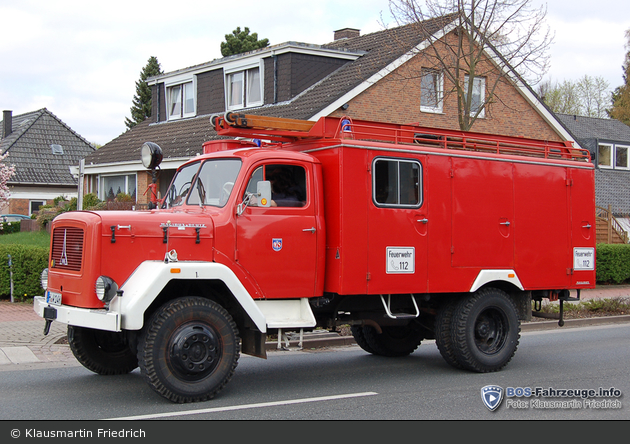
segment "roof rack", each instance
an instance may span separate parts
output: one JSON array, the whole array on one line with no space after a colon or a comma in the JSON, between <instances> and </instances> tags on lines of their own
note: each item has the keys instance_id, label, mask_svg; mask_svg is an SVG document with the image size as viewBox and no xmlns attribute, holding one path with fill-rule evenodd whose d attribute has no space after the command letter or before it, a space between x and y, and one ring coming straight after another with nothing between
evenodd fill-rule
<instances>
[{"instance_id":1,"label":"roof rack","mask_svg":"<svg viewBox=\"0 0 630 444\"><path fill-rule=\"evenodd\" d=\"M280 142L292 142L311 139L347 139L459 150L522 156L590 162L590 151L575 148L570 141L562 142L453 130L425 127L418 124L397 124L359 120L348 117L322 117L317 122L311 121L233 113L227 113L223 116L212 116L211 122L220 136L243 137Z\"/></svg>"}]
</instances>

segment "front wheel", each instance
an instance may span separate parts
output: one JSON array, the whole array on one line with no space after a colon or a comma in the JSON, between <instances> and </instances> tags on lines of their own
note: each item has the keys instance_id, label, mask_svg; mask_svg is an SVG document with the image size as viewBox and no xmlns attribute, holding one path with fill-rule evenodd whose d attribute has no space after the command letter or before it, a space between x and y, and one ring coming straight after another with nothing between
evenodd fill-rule
<instances>
[{"instance_id":1,"label":"front wheel","mask_svg":"<svg viewBox=\"0 0 630 444\"><path fill-rule=\"evenodd\" d=\"M515 353L520 339L520 324L516 307L514 303L506 293L498 289L489 288L480 290L471 296L463 299L453 308L451 325L452 331L452 350L457 364L466 369L477 372L493 372L501 369L509 362Z\"/></svg>"},{"instance_id":2,"label":"front wheel","mask_svg":"<svg viewBox=\"0 0 630 444\"><path fill-rule=\"evenodd\" d=\"M204 401L211 399L224 387L231 378L237 365L240 354L240 340L235 322L226 310L215 302L199 297L183 297L167 303L154 314L143 331L138 346L138 360L141 371L150 386L158 393L171 401L180 403Z\"/></svg>"},{"instance_id":3,"label":"front wheel","mask_svg":"<svg viewBox=\"0 0 630 444\"><path fill-rule=\"evenodd\" d=\"M116 375L129 373L138 367L138 363L137 358L130 348L125 336L122 332L113 332L73 326L68 326L68 340L71 350L78 361L86 368L98 374L105 375Z\"/></svg>"}]
</instances>

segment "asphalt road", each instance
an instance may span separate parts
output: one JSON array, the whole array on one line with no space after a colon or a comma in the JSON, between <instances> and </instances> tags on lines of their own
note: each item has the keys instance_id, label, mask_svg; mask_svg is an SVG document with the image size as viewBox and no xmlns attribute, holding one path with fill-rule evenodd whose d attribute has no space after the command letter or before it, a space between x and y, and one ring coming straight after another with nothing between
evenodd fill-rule
<instances>
[{"instance_id":1,"label":"asphalt road","mask_svg":"<svg viewBox=\"0 0 630 444\"><path fill-rule=\"evenodd\" d=\"M629 420L630 411L624 398L630 391L629 364L630 360L630 324L523 333L516 356L502 372L488 374L476 374L451 368L442 359L433 341L424 342L415 353L405 358L385 358L369 355L355 345L316 351L287 351L270 353L268 361L242 356L233 380L214 400L203 403L179 405L166 401L148 387L137 370L125 376L99 376L73 364L37 364L6 367L0 374L0 420L92 420L103 419L172 420L461 420L503 419ZM507 406L507 401L585 401L581 398L506 398L498 409L491 411L481 402L481 388L492 383L503 388L585 389L613 388L621 392L621 397L607 397L623 408L533 408L516 409Z\"/></svg>"}]
</instances>

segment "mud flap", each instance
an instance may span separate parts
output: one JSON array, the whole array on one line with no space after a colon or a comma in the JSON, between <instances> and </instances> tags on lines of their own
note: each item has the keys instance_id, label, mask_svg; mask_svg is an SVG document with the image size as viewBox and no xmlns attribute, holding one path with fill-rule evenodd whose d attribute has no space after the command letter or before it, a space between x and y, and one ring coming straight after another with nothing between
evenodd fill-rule
<instances>
[{"instance_id":1,"label":"mud flap","mask_svg":"<svg viewBox=\"0 0 630 444\"><path fill-rule=\"evenodd\" d=\"M244 329L240 332L242 341L241 348L241 353L265 359L267 359L266 350L266 334L260 332L256 330L248 329Z\"/></svg>"}]
</instances>

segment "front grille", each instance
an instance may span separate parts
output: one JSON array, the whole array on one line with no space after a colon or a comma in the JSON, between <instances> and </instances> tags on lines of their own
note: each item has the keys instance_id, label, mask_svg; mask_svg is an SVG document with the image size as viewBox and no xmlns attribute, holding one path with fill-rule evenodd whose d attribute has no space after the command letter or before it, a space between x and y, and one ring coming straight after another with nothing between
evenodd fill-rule
<instances>
[{"instance_id":1,"label":"front grille","mask_svg":"<svg viewBox=\"0 0 630 444\"><path fill-rule=\"evenodd\" d=\"M51 264L51 268L65 270L80 271L82 266L82 260L84 233L82 229L73 227L58 227L53 230Z\"/></svg>"}]
</instances>

